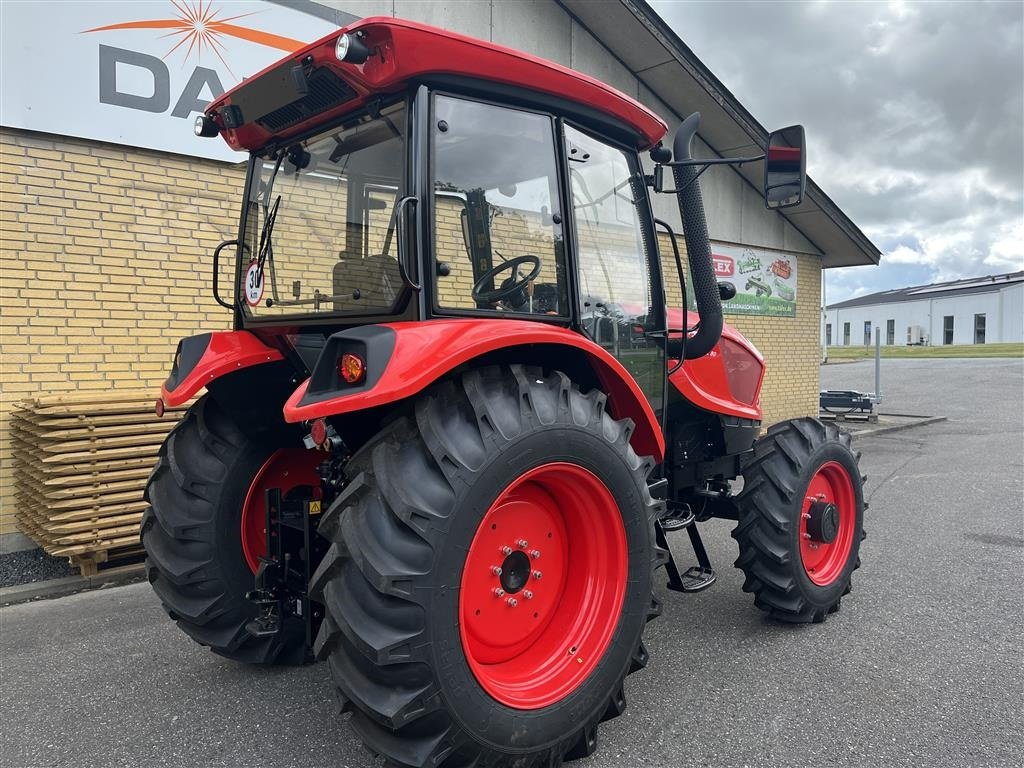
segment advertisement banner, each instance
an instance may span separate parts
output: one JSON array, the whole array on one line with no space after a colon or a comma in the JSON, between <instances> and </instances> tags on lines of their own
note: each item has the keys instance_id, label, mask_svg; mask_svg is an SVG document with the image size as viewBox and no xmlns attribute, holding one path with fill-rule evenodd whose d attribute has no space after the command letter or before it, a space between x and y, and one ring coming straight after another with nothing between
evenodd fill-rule
<instances>
[{"instance_id":1,"label":"advertisement banner","mask_svg":"<svg viewBox=\"0 0 1024 768\"><path fill-rule=\"evenodd\" d=\"M0 65L4 74L4 87L0 91L0 122L3 126L90 139L176 153L237 162L245 159L218 139L198 138L193 133L193 119L215 97L291 52L337 29L337 24L281 4L244 0L143 0L139 2L0 2Z\"/></svg>"},{"instance_id":2,"label":"advertisement banner","mask_svg":"<svg viewBox=\"0 0 1024 768\"><path fill-rule=\"evenodd\" d=\"M731 283L736 289L735 298L722 303L725 314L793 317L796 313L797 285L797 258L791 254L759 248L712 243L712 248L715 271L718 281Z\"/></svg>"}]
</instances>

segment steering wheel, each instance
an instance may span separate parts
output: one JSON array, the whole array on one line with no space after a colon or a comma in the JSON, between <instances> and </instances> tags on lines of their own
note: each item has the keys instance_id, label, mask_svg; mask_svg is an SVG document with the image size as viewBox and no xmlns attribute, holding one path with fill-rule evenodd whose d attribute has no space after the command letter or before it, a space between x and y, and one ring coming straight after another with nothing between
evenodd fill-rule
<instances>
[{"instance_id":1,"label":"steering wheel","mask_svg":"<svg viewBox=\"0 0 1024 768\"><path fill-rule=\"evenodd\" d=\"M541 260L536 256L528 254L513 258L494 267L483 274L473 285L471 295L476 302L481 303L493 304L522 290L539 275L541 268ZM505 285L490 290L484 290L484 286L502 272L513 270L519 279ZM532 264L532 270L524 277L519 276L518 268L526 264Z\"/></svg>"}]
</instances>

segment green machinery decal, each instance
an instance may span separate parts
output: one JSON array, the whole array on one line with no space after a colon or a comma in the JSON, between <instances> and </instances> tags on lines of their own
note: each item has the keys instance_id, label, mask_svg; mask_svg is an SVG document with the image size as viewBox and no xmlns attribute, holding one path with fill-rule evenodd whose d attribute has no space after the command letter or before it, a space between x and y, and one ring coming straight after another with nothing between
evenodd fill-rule
<instances>
[{"instance_id":1,"label":"green machinery decal","mask_svg":"<svg viewBox=\"0 0 1024 768\"><path fill-rule=\"evenodd\" d=\"M797 287L797 257L792 254L751 247L711 243L716 276L719 281L731 283L736 289L735 298L722 303L726 315L755 315L793 317L796 313Z\"/></svg>"}]
</instances>

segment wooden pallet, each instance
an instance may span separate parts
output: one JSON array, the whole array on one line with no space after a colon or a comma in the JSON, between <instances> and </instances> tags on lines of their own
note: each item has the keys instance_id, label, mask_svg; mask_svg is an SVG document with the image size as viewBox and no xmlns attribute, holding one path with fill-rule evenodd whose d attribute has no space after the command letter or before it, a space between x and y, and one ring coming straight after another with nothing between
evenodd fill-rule
<instances>
[{"instance_id":1,"label":"wooden pallet","mask_svg":"<svg viewBox=\"0 0 1024 768\"><path fill-rule=\"evenodd\" d=\"M161 444L185 411L184 407L168 408L162 419L154 414L152 393L114 392L101 395L64 394L37 398L16 403L12 412L11 435L14 455L16 518L19 528L53 556L68 558L85 575L94 575L101 564L140 555L139 526L146 505L142 498L145 485Z\"/></svg>"}]
</instances>

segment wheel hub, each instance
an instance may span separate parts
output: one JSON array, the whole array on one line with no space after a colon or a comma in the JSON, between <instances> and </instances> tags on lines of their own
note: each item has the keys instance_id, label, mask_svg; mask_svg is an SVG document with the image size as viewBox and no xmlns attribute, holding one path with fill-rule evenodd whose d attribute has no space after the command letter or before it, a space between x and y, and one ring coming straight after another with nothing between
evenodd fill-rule
<instances>
[{"instance_id":1,"label":"wheel hub","mask_svg":"<svg viewBox=\"0 0 1024 768\"><path fill-rule=\"evenodd\" d=\"M518 593L526 584L530 577L531 565L529 557L523 551L515 551L506 557L501 566L500 583L505 592L511 595Z\"/></svg>"},{"instance_id":2,"label":"wheel hub","mask_svg":"<svg viewBox=\"0 0 1024 768\"><path fill-rule=\"evenodd\" d=\"M318 461L316 453L300 448L286 448L274 452L259 469L253 479L244 501L241 516L241 540L244 557L254 575L258 572L261 557L267 554L267 527L266 491L271 488L280 488L283 497L288 498L295 494L304 494L302 498L321 498L320 479L316 469Z\"/></svg>"},{"instance_id":3,"label":"wheel hub","mask_svg":"<svg viewBox=\"0 0 1024 768\"><path fill-rule=\"evenodd\" d=\"M820 500L813 501L808 509L807 530L811 541L821 543L831 543L837 538L840 522L838 507L834 504Z\"/></svg>"}]
</instances>

